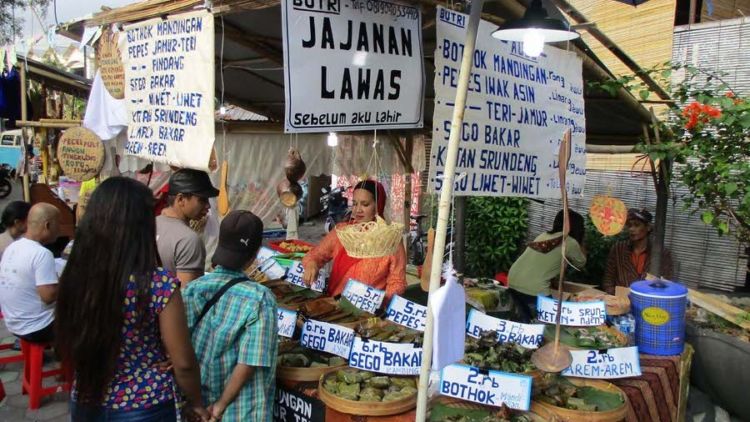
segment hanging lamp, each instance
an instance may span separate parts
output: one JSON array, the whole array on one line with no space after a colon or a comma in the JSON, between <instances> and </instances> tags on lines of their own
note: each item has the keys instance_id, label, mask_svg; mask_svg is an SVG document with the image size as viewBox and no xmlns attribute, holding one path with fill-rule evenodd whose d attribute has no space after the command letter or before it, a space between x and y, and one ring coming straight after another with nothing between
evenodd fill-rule
<instances>
[{"instance_id":1,"label":"hanging lamp","mask_svg":"<svg viewBox=\"0 0 750 422\"><path fill-rule=\"evenodd\" d=\"M578 38L579 34L569 28L568 24L558 19L548 17L547 11L542 5L541 0L533 0L521 19L511 20L505 23L492 33L493 37L501 40L523 42L523 52L529 56L536 57L540 55L542 51L544 43L551 42L558 42L572 40Z\"/></svg>"}]
</instances>

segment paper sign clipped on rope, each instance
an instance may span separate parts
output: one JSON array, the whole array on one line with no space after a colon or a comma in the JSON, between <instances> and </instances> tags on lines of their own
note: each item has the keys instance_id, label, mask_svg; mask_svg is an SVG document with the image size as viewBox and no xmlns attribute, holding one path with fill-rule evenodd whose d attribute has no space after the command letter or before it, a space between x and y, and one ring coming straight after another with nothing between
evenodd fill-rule
<instances>
[{"instance_id":1,"label":"paper sign clipped on rope","mask_svg":"<svg viewBox=\"0 0 750 422\"><path fill-rule=\"evenodd\" d=\"M302 333L300 339L300 344L304 347L337 355L344 358L348 358L351 347L354 337L354 330L342 326L314 320L307 320L303 326Z\"/></svg>"},{"instance_id":2,"label":"paper sign clipped on rope","mask_svg":"<svg viewBox=\"0 0 750 422\"><path fill-rule=\"evenodd\" d=\"M523 375L513 374L497 371L482 371L477 368L460 364L452 364L442 369L439 385L439 394L486 405L499 407L504 405L517 410L529 410L531 399L532 377Z\"/></svg>"},{"instance_id":3,"label":"paper sign clipped on rope","mask_svg":"<svg viewBox=\"0 0 750 422\"><path fill-rule=\"evenodd\" d=\"M325 275L322 271L318 273L318 278L309 286L303 281L304 268L301 262L297 261L288 269L286 276L286 280L290 283L301 287L308 288L314 291L323 292L326 284Z\"/></svg>"},{"instance_id":4,"label":"paper sign clipped on rope","mask_svg":"<svg viewBox=\"0 0 750 422\"><path fill-rule=\"evenodd\" d=\"M356 307L366 312L374 314L380 307L385 297L385 291L374 288L354 279L349 279L342 295Z\"/></svg>"},{"instance_id":5,"label":"paper sign clipped on rope","mask_svg":"<svg viewBox=\"0 0 750 422\"><path fill-rule=\"evenodd\" d=\"M259 264L259 269L271 279L280 279L284 277L287 271L277 262L272 258L279 254L268 247L261 247L256 258L256 259Z\"/></svg>"},{"instance_id":6,"label":"paper sign clipped on rope","mask_svg":"<svg viewBox=\"0 0 750 422\"><path fill-rule=\"evenodd\" d=\"M394 295L389 304L386 314L386 319L405 327L424 332L427 313L427 307L405 299L398 295Z\"/></svg>"},{"instance_id":7,"label":"paper sign clipped on rope","mask_svg":"<svg viewBox=\"0 0 750 422\"><path fill-rule=\"evenodd\" d=\"M606 323L606 303L602 301L580 302L569 302L563 301L563 306L561 312L560 321L561 325L568 326L598 326ZM555 324L555 320L557 308L557 301L549 297L538 296L537 301L537 319L542 322L546 323Z\"/></svg>"},{"instance_id":8,"label":"paper sign clipped on rope","mask_svg":"<svg viewBox=\"0 0 750 422\"><path fill-rule=\"evenodd\" d=\"M573 363L566 369L562 373L563 376L600 379L613 379L641 376L640 360L638 352L638 347L615 348L600 351L594 350L572 350Z\"/></svg>"},{"instance_id":9,"label":"paper sign clipped on rope","mask_svg":"<svg viewBox=\"0 0 750 422\"><path fill-rule=\"evenodd\" d=\"M475 309L471 309L468 317L466 330L468 335L475 337L479 337L482 331L497 331L498 335L498 340L500 343L509 342L518 344L526 348L537 348L543 340L543 336L545 325L541 324L523 324L516 322L495 318L487 315Z\"/></svg>"},{"instance_id":10,"label":"paper sign clipped on rope","mask_svg":"<svg viewBox=\"0 0 750 422\"><path fill-rule=\"evenodd\" d=\"M420 370L422 359L422 347L418 348L409 343L395 343L366 340L356 335L354 339L350 353L348 358L350 367L380 373L392 375L418 375Z\"/></svg>"},{"instance_id":11,"label":"paper sign clipped on rope","mask_svg":"<svg viewBox=\"0 0 750 422\"><path fill-rule=\"evenodd\" d=\"M297 312L278 307L277 309L278 321L278 335L289 338L293 337L294 331L296 326L297 316Z\"/></svg>"}]
</instances>

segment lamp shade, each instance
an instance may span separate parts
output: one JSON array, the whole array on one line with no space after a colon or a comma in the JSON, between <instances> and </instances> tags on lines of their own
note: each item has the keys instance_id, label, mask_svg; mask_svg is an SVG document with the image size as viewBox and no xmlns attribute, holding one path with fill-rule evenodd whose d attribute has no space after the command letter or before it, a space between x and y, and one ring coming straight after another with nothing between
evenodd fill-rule
<instances>
[{"instance_id":1,"label":"lamp shade","mask_svg":"<svg viewBox=\"0 0 750 422\"><path fill-rule=\"evenodd\" d=\"M566 41L578 38L579 34L569 28L567 24L558 19L549 18L546 10L542 6L541 0L533 0L521 19L511 20L505 23L492 33L493 38L502 40L522 42L527 38L527 33L531 30L541 31L544 37L544 42L557 42Z\"/></svg>"}]
</instances>

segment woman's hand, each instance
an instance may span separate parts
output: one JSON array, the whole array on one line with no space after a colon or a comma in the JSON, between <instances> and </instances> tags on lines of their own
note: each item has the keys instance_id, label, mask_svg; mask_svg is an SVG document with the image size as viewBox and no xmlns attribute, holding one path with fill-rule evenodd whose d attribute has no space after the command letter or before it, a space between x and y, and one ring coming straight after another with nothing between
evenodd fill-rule
<instances>
[{"instance_id":1,"label":"woman's hand","mask_svg":"<svg viewBox=\"0 0 750 422\"><path fill-rule=\"evenodd\" d=\"M210 415L210 422L216 422L220 421L226 409L226 405L218 401L207 408Z\"/></svg>"},{"instance_id":2,"label":"woman's hand","mask_svg":"<svg viewBox=\"0 0 750 422\"><path fill-rule=\"evenodd\" d=\"M189 422L208 422L214 420L211 413L205 408L201 405L196 405L188 404L185 408L183 415L185 419Z\"/></svg>"},{"instance_id":3,"label":"woman's hand","mask_svg":"<svg viewBox=\"0 0 750 422\"><path fill-rule=\"evenodd\" d=\"M310 263L304 267L303 280L306 285L310 286L318 278L318 274L319 270L315 263Z\"/></svg>"}]
</instances>

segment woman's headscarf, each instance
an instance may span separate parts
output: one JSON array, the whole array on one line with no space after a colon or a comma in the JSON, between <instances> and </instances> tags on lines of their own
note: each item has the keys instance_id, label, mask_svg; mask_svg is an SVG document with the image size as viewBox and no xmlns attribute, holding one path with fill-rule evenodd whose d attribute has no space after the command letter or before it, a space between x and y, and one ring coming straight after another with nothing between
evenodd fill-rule
<instances>
[{"instance_id":1,"label":"woman's headscarf","mask_svg":"<svg viewBox=\"0 0 750 422\"><path fill-rule=\"evenodd\" d=\"M361 189L368 191L372 194L376 201L377 210L377 214L382 218L384 218L384 214L386 202L387 197L385 189L382 184L374 180L365 180L360 182L355 185L354 190Z\"/></svg>"}]
</instances>

